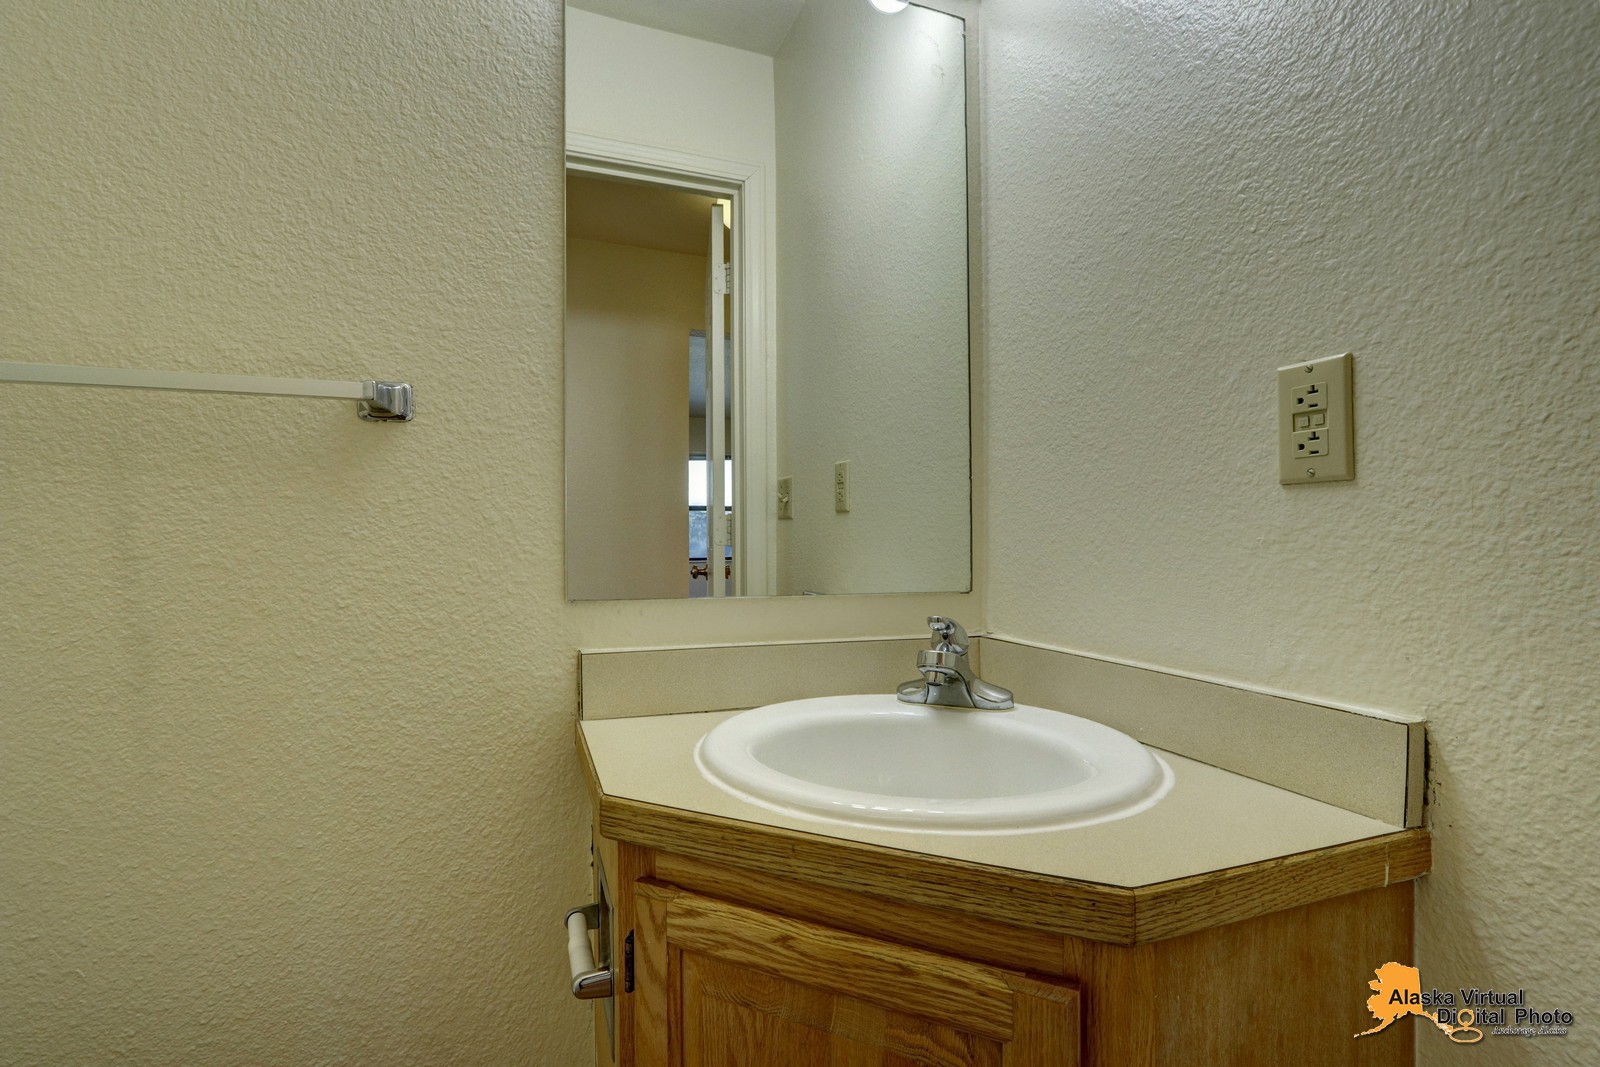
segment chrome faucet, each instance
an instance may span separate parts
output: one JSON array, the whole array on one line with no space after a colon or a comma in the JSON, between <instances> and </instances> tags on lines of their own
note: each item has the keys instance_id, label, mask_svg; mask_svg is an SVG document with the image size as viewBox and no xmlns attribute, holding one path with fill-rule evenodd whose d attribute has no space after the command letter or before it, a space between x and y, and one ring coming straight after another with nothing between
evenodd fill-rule
<instances>
[{"instance_id":1,"label":"chrome faucet","mask_svg":"<svg viewBox=\"0 0 1600 1067\"><path fill-rule=\"evenodd\" d=\"M923 678L899 685L896 696L901 702L987 710L1004 710L1014 707L1012 692L977 678L968 661L969 637L958 622L939 616L930 616L927 621L933 635L934 647L919 652L917 667Z\"/></svg>"}]
</instances>

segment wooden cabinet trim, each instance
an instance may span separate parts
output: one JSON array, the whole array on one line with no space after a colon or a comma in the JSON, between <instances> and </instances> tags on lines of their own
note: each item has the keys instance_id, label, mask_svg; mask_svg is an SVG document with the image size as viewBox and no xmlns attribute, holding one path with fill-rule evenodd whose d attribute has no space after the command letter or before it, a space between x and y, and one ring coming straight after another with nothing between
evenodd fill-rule
<instances>
[{"instance_id":1,"label":"wooden cabinet trim","mask_svg":"<svg viewBox=\"0 0 1600 1067\"><path fill-rule=\"evenodd\" d=\"M599 825L603 834L650 847L714 861L736 856L740 866L766 873L976 915L1005 914L1039 928L1129 944L1134 934L1134 898L1129 890L968 863L712 817L609 796L602 801Z\"/></svg>"},{"instance_id":2,"label":"wooden cabinet trim","mask_svg":"<svg viewBox=\"0 0 1600 1067\"><path fill-rule=\"evenodd\" d=\"M672 853L654 852L655 877L694 892L748 904L765 910L867 936L876 936L884 929L894 930L897 941L931 951L1047 975L1062 975L1063 952L1061 935L1007 924L985 916L959 914L886 896L877 896L738 868L722 863Z\"/></svg>"},{"instance_id":3,"label":"wooden cabinet trim","mask_svg":"<svg viewBox=\"0 0 1600 1067\"><path fill-rule=\"evenodd\" d=\"M1353 893L1410 880L1427 871L1431 861L1431 841L1425 830L1410 830L1265 862L1135 889L1137 944L1161 940Z\"/></svg>"}]
</instances>

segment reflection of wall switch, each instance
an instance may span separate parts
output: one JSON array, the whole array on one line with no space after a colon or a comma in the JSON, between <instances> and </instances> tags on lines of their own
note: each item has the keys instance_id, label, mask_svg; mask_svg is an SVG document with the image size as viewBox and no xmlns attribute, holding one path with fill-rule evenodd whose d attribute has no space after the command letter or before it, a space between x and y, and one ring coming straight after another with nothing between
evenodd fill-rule
<instances>
[{"instance_id":1,"label":"reflection of wall switch","mask_svg":"<svg viewBox=\"0 0 1600 1067\"><path fill-rule=\"evenodd\" d=\"M787 476L777 479L777 519L792 519L792 477Z\"/></svg>"},{"instance_id":2,"label":"reflection of wall switch","mask_svg":"<svg viewBox=\"0 0 1600 1067\"><path fill-rule=\"evenodd\" d=\"M834 499L835 511L839 513L846 513L850 511L849 479L849 461L840 461L835 464L834 473Z\"/></svg>"},{"instance_id":3,"label":"reflection of wall switch","mask_svg":"<svg viewBox=\"0 0 1600 1067\"><path fill-rule=\"evenodd\" d=\"M1278 385L1280 484L1349 480L1354 477L1354 440L1352 370L1353 357L1349 353L1281 368L1277 372Z\"/></svg>"}]
</instances>

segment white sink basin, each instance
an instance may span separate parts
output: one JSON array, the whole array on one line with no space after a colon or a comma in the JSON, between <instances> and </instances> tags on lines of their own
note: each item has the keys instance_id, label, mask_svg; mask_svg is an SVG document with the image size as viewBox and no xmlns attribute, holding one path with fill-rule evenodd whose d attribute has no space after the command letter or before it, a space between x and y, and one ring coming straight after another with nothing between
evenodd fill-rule
<instances>
[{"instance_id":1,"label":"white sink basin","mask_svg":"<svg viewBox=\"0 0 1600 1067\"><path fill-rule=\"evenodd\" d=\"M858 826L924 832L975 834L1020 833L1069 828L1128 817L1152 806L1172 787L1172 772L1165 762L1134 739L1109 727L1061 712L1020 705L1009 711L957 710L901 703L891 694L806 699L770 705L736 715L709 731L696 746L695 761L707 780L746 801L789 814Z\"/></svg>"}]
</instances>

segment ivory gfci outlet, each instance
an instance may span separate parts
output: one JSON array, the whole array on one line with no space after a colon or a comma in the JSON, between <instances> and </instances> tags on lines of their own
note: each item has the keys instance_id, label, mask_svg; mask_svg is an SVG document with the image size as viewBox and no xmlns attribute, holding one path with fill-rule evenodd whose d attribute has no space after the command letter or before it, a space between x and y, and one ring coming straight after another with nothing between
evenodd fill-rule
<instances>
[{"instance_id":1,"label":"ivory gfci outlet","mask_svg":"<svg viewBox=\"0 0 1600 1067\"><path fill-rule=\"evenodd\" d=\"M1348 353L1277 369L1278 388L1280 484L1349 480L1354 478L1354 441L1352 371L1353 354Z\"/></svg>"}]
</instances>

